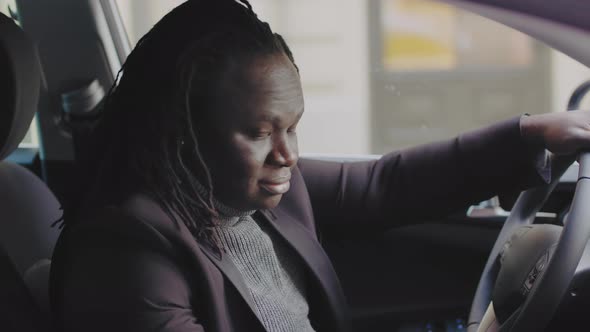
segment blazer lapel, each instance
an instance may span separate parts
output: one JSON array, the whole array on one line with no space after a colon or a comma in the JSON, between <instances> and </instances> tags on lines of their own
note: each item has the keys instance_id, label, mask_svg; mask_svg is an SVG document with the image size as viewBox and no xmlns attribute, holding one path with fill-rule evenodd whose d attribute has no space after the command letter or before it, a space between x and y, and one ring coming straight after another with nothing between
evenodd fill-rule
<instances>
[{"instance_id":1,"label":"blazer lapel","mask_svg":"<svg viewBox=\"0 0 590 332\"><path fill-rule=\"evenodd\" d=\"M250 292L238 270L231 260L227 255L221 255L213 250L207 245L199 243L199 245L202 250L209 258L233 285L248 305L263 327L262 321Z\"/></svg>"},{"instance_id":2,"label":"blazer lapel","mask_svg":"<svg viewBox=\"0 0 590 332\"><path fill-rule=\"evenodd\" d=\"M175 230L171 233L183 240L179 242L188 244L191 248L197 244L200 249L232 284L243 298L262 326L263 325L249 290L245 284L239 272L227 255L221 255L208 246L195 240L193 236L187 228L181 226L180 230ZM153 224L157 224L176 225L162 209L151 199L143 195L138 194L125 202L122 207L131 214L144 220L151 220Z\"/></svg>"},{"instance_id":3,"label":"blazer lapel","mask_svg":"<svg viewBox=\"0 0 590 332\"><path fill-rule=\"evenodd\" d=\"M330 306L330 310L335 319L338 331L345 331L349 330L348 325L345 323L347 318L347 306L339 280L328 257L321 246L309 231L298 221L279 207L269 210L259 210L256 215L266 219L269 223L299 255L303 261L309 268L315 280L319 283Z\"/></svg>"}]
</instances>

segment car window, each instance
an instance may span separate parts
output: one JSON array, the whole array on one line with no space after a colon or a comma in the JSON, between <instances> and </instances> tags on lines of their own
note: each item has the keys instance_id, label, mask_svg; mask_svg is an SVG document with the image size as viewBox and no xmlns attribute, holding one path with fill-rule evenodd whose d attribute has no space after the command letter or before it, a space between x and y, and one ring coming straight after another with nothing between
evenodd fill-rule
<instances>
[{"instance_id":1,"label":"car window","mask_svg":"<svg viewBox=\"0 0 590 332\"><path fill-rule=\"evenodd\" d=\"M0 0L0 13L4 14L5 15L14 19L18 18L17 17L16 3L15 0Z\"/></svg>"},{"instance_id":2,"label":"car window","mask_svg":"<svg viewBox=\"0 0 590 332\"><path fill-rule=\"evenodd\" d=\"M32 122L26 135L22 141L19 145L19 147L24 148L37 148L39 145L39 139L37 121L35 116ZM18 12L15 0L0 0L0 13L12 18L18 23Z\"/></svg>"},{"instance_id":3,"label":"car window","mask_svg":"<svg viewBox=\"0 0 590 332\"><path fill-rule=\"evenodd\" d=\"M545 113L565 110L571 92L590 77L588 68L546 45L509 27L449 5L423 0L368 0L364 1L312 0L250 0L256 12L284 37L291 47L300 70L305 97L306 113L299 128L300 150L305 153L380 154L395 149L452 137L461 132L525 113ZM134 0L117 0L131 42L135 43L163 14L184 1Z\"/></svg>"}]
</instances>

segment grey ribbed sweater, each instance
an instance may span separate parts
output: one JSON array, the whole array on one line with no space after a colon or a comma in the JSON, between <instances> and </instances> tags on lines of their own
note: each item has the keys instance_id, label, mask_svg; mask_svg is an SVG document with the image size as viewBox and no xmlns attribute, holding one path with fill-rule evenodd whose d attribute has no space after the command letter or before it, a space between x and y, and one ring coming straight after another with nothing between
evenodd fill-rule
<instances>
[{"instance_id":1,"label":"grey ribbed sweater","mask_svg":"<svg viewBox=\"0 0 590 332\"><path fill-rule=\"evenodd\" d=\"M221 226L219 230L219 237L229 257L240 273L253 298L259 316L268 332L301 332L314 331L308 318L309 309L305 294L305 283L303 269L292 252L273 237L272 232L268 232L267 226L258 223L252 217L253 211L241 213L216 202L216 206L222 218Z\"/></svg>"}]
</instances>

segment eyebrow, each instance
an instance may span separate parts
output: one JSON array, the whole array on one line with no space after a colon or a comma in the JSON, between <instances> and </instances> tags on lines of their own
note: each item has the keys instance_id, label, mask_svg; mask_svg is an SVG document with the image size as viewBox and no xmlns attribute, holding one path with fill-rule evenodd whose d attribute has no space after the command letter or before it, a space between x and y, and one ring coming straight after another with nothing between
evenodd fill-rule
<instances>
[{"instance_id":1,"label":"eyebrow","mask_svg":"<svg viewBox=\"0 0 590 332\"><path fill-rule=\"evenodd\" d=\"M270 122L274 122L276 118L276 116L273 116L268 114L264 114L264 115L259 116L254 120L259 121Z\"/></svg>"},{"instance_id":2,"label":"eyebrow","mask_svg":"<svg viewBox=\"0 0 590 332\"><path fill-rule=\"evenodd\" d=\"M257 117L256 117L255 121L271 122L271 123L276 121L278 117L275 114L274 116L269 114L264 114ZM304 107L301 107L301 109L297 111L299 113L296 118L295 120L296 122L300 120L304 113Z\"/></svg>"}]
</instances>

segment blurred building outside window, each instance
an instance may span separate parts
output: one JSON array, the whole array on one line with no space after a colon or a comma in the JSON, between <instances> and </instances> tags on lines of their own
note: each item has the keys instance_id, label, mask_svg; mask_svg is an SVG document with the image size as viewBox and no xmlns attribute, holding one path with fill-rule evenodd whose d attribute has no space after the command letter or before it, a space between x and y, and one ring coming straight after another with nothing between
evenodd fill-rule
<instances>
[{"instance_id":1,"label":"blurred building outside window","mask_svg":"<svg viewBox=\"0 0 590 332\"><path fill-rule=\"evenodd\" d=\"M384 153L391 150L453 137L461 132L525 113L540 113L565 110L567 100L576 86L590 78L590 70L563 54L509 27L449 5L423 0L250 0L256 12L277 32L283 35L293 52L300 70L306 105L306 112L298 129L301 152L351 154ZM184 1L134 0L117 0L130 39L133 44L166 13Z\"/></svg>"}]
</instances>

